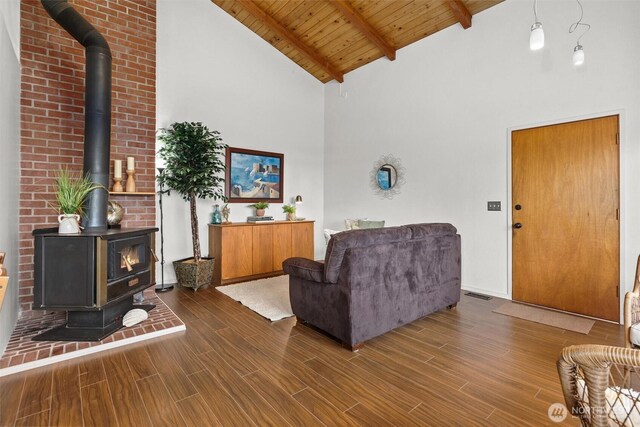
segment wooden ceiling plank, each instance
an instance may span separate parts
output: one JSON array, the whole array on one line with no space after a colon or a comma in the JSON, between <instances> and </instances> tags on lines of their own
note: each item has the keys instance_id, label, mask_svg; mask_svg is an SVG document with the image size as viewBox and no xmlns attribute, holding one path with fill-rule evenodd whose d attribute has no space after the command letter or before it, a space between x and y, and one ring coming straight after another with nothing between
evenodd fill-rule
<instances>
[{"instance_id":1,"label":"wooden ceiling plank","mask_svg":"<svg viewBox=\"0 0 640 427\"><path fill-rule=\"evenodd\" d=\"M289 27L290 31L297 35L300 40L309 45L308 41L311 35L315 34L315 28L322 24L327 22L328 17L331 13L335 13L335 9L324 2L318 2L319 9L317 10L315 14L305 21L293 24L296 25L295 30L293 27ZM281 41L274 45L278 49L285 48L289 45L285 41Z\"/></svg>"},{"instance_id":2,"label":"wooden ceiling plank","mask_svg":"<svg viewBox=\"0 0 640 427\"><path fill-rule=\"evenodd\" d=\"M361 56L367 49L373 50L379 54L377 58L383 57L383 54L377 48L371 49L375 47L365 38L362 39L345 48L337 50L326 56L338 62L347 64L351 61L354 61L357 56Z\"/></svg>"},{"instance_id":3,"label":"wooden ceiling plank","mask_svg":"<svg viewBox=\"0 0 640 427\"><path fill-rule=\"evenodd\" d=\"M348 1L344 0L333 0L332 3L342 14L346 16L357 29L362 32L365 37L371 41L374 45L378 47L387 58L392 61L396 59L396 51L379 33L373 26L356 11Z\"/></svg>"},{"instance_id":4,"label":"wooden ceiling plank","mask_svg":"<svg viewBox=\"0 0 640 427\"><path fill-rule=\"evenodd\" d=\"M333 6L330 10L330 14L312 30L308 31L307 43L311 46L314 46L321 39L327 35L343 27L347 27L354 28L347 24L347 19L340 14Z\"/></svg>"},{"instance_id":5,"label":"wooden ceiling plank","mask_svg":"<svg viewBox=\"0 0 640 427\"><path fill-rule=\"evenodd\" d=\"M304 1L301 7L300 7L283 19L278 19L288 30L297 35L302 40L305 33L299 30L299 27L310 21L317 21L315 17L319 14L326 5L324 2L319 2L314 0ZM328 15L324 14L320 15L325 17Z\"/></svg>"},{"instance_id":6,"label":"wooden ceiling plank","mask_svg":"<svg viewBox=\"0 0 640 427\"><path fill-rule=\"evenodd\" d=\"M306 40L313 36L323 25L325 25L331 14L334 13L334 8L323 2L319 4L319 8L314 15L302 22L296 25L295 32L302 40Z\"/></svg>"},{"instance_id":7,"label":"wooden ceiling plank","mask_svg":"<svg viewBox=\"0 0 640 427\"><path fill-rule=\"evenodd\" d=\"M235 0L246 10L257 18L263 21L263 23L271 28L273 32L277 33L281 37L287 40L296 47L296 49L308 56L311 60L315 62L321 67L334 79L339 82L343 82L343 74L339 71L331 64L326 59L321 57L318 53L298 39L298 37L293 34L272 17L259 8L250 0Z\"/></svg>"},{"instance_id":8,"label":"wooden ceiling plank","mask_svg":"<svg viewBox=\"0 0 640 427\"><path fill-rule=\"evenodd\" d=\"M430 3L428 2L423 6L417 5L413 3L398 1L393 2L383 1L376 4L371 5L367 3L358 9L363 17L374 26L379 29L388 21L389 17L398 13L398 11L409 9L413 10L421 8L429 8ZM356 0L352 0L355 6L357 5Z\"/></svg>"},{"instance_id":9,"label":"wooden ceiling plank","mask_svg":"<svg viewBox=\"0 0 640 427\"><path fill-rule=\"evenodd\" d=\"M464 4L461 0L448 0L448 5L451 11L464 29L469 29L472 25L472 15Z\"/></svg>"},{"instance_id":10,"label":"wooden ceiling plank","mask_svg":"<svg viewBox=\"0 0 640 427\"><path fill-rule=\"evenodd\" d=\"M373 24L378 28L380 32L386 39L391 41L397 48L400 48L400 44L397 39L397 33L392 29L401 27L407 22L416 19L422 19L426 21L428 16L437 8L432 2L420 3L412 3L392 2L395 4L402 4L402 7L390 8L383 10L377 11L375 16L370 19Z\"/></svg>"},{"instance_id":11,"label":"wooden ceiling plank","mask_svg":"<svg viewBox=\"0 0 640 427\"><path fill-rule=\"evenodd\" d=\"M379 13L391 13L390 10L392 11L398 8L404 7L407 3L406 1L398 1L378 0L374 1L368 0L350 0L351 4L354 8L357 11L372 25L377 28L377 26L373 18L379 17Z\"/></svg>"},{"instance_id":12,"label":"wooden ceiling plank","mask_svg":"<svg viewBox=\"0 0 640 427\"><path fill-rule=\"evenodd\" d=\"M212 0L213 3L218 5L221 8L226 11L229 7L230 8L233 3L233 0Z\"/></svg>"},{"instance_id":13,"label":"wooden ceiling plank","mask_svg":"<svg viewBox=\"0 0 640 427\"><path fill-rule=\"evenodd\" d=\"M256 19L252 25L252 30L257 34L265 33L268 30L263 23L263 22L256 18Z\"/></svg>"},{"instance_id":14,"label":"wooden ceiling plank","mask_svg":"<svg viewBox=\"0 0 640 427\"><path fill-rule=\"evenodd\" d=\"M267 0L263 1L254 1L258 6L267 13L273 16L279 13L282 8L287 6L289 2L280 0Z\"/></svg>"},{"instance_id":15,"label":"wooden ceiling plank","mask_svg":"<svg viewBox=\"0 0 640 427\"><path fill-rule=\"evenodd\" d=\"M226 12L235 18L236 13L237 15L237 10L232 10L235 4L235 0L212 0L212 2L218 6Z\"/></svg>"},{"instance_id":16,"label":"wooden ceiling plank","mask_svg":"<svg viewBox=\"0 0 640 427\"><path fill-rule=\"evenodd\" d=\"M399 27L410 21L419 20L426 21L432 17L445 11L450 14L448 7L443 4L425 3L420 5L408 4L402 8L397 10L393 13L381 18L379 23L376 23L381 32L392 26Z\"/></svg>"},{"instance_id":17,"label":"wooden ceiling plank","mask_svg":"<svg viewBox=\"0 0 640 427\"><path fill-rule=\"evenodd\" d=\"M377 47L374 46L370 41L365 38L363 38L347 46L342 48L337 48L330 52L325 52L326 58L333 58L332 61L337 61L341 64L344 62L350 61L352 56L356 56L360 50L367 47L370 49L374 50L380 54L379 58L382 58L384 56Z\"/></svg>"},{"instance_id":18,"label":"wooden ceiling plank","mask_svg":"<svg viewBox=\"0 0 640 427\"><path fill-rule=\"evenodd\" d=\"M327 50L332 50L332 46L337 45L344 44L345 42L350 43L363 39L363 38L369 40L360 31L349 25L345 24L336 28L332 31L323 35L322 37L313 41L314 48L320 52L324 52ZM369 41L374 47L374 44Z\"/></svg>"},{"instance_id":19,"label":"wooden ceiling plank","mask_svg":"<svg viewBox=\"0 0 640 427\"><path fill-rule=\"evenodd\" d=\"M255 33L266 41L269 36L269 35L273 34L268 27L264 25L260 21L260 25L256 25L256 29L254 31Z\"/></svg>"},{"instance_id":20,"label":"wooden ceiling plank","mask_svg":"<svg viewBox=\"0 0 640 427\"><path fill-rule=\"evenodd\" d=\"M295 11L301 8L304 8L304 1L295 1L289 0L284 2L283 0L284 6L278 8L278 10L273 13L268 13L269 15L284 26L287 27L287 21L289 16L295 13Z\"/></svg>"},{"instance_id":21,"label":"wooden ceiling plank","mask_svg":"<svg viewBox=\"0 0 640 427\"><path fill-rule=\"evenodd\" d=\"M505 0L487 0L479 1L473 0L471 1L467 1L467 7L471 14L474 15L484 10L494 6L504 1Z\"/></svg>"},{"instance_id":22,"label":"wooden ceiling plank","mask_svg":"<svg viewBox=\"0 0 640 427\"><path fill-rule=\"evenodd\" d=\"M255 17L245 10L238 7L238 11L236 15L235 16L236 20L238 21L250 29L252 29L251 24L255 23L256 20Z\"/></svg>"},{"instance_id":23,"label":"wooden ceiling plank","mask_svg":"<svg viewBox=\"0 0 640 427\"><path fill-rule=\"evenodd\" d=\"M371 43L363 41L353 46L353 51L344 51L345 55L339 63L344 64L345 68L351 71L380 58L383 56L378 49L371 49Z\"/></svg>"},{"instance_id":24,"label":"wooden ceiling plank","mask_svg":"<svg viewBox=\"0 0 640 427\"><path fill-rule=\"evenodd\" d=\"M379 48L366 38L359 34L357 39L352 40L347 38L343 43L332 43L319 50L326 58L333 58L332 63L337 59L340 59L336 63L342 63L345 58L349 58L354 50L362 46L365 46L369 49L380 54L378 57L384 57L384 55ZM338 54L342 52L342 55Z\"/></svg>"},{"instance_id":25,"label":"wooden ceiling plank","mask_svg":"<svg viewBox=\"0 0 640 427\"><path fill-rule=\"evenodd\" d=\"M341 49L345 46L350 45L362 40L366 40L369 45L380 53L380 49L355 27L349 24L346 18L342 20L333 21L333 25L327 27L317 34L315 34L312 43L313 47L325 57L329 56L328 52L333 52Z\"/></svg>"},{"instance_id":26,"label":"wooden ceiling plank","mask_svg":"<svg viewBox=\"0 0 640 427\"><path fill-rule=\"evenodd\" d=\"M428 32L434 20L442 20L442 16L455 22L457 22L453 17L447 6L443 4L441 7L430 8L428 13L413 13L405 14L381 28L381 32L388 38L397 38L402 39L406 31L410 29L421 28ZM396 45L400 46L400 42Z\"/></svg>"},{"instance_id":27,"label":"wooden ceiling plank","mask_svg":"<svg viewBox=\"0 0 640 427\"><path fill-rule=\"evenodd\" d=\"M322 9L314 19L304 23L299 27L297 32L303 37L303 33L310 44L325 44L323 41L327 35L332 34L339 35L343 34L345 29L350 29L357 32L351 25L348 25L347 19L334 8L336 7L330 6L328 2L321 2L328 6ZM321 19L315 19L319 17Z\"/></svg>"},{"instance_id":28,"label":"wooden ceiling plank","mask_svg":"<svg viewBox=\"0 0 640 427\"><path fill-rule=\"evenodd\" d=\"M443 29L458 23L458 21L448 12L436 15L428 20L427 22L421 21L415 21L409 22L404 25L399 33L399 37L398 41L399 45L404 47L410 44L422 39Z\"/></svg>"}]
</instances>

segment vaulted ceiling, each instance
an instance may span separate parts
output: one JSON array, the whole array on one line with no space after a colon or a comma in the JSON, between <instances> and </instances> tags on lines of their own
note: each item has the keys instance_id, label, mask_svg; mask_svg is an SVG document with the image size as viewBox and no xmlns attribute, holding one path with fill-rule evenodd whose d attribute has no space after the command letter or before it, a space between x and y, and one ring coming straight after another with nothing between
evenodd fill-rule
<instances>
[{"instance_id":1,"label":"vaulted ceiling","mask_svg":"<svg viewBox=\"0 0 640 427\"><path fill-rule=\"evenodd\" d=\"M268 42L323 83L333 80L342 82L345 74L385 55L390 60L395 60L397 50L452 25L459 25L465 29L472 25L472 16L504 0L211 0L248 28Z\"/></svg>"}]
</instances>

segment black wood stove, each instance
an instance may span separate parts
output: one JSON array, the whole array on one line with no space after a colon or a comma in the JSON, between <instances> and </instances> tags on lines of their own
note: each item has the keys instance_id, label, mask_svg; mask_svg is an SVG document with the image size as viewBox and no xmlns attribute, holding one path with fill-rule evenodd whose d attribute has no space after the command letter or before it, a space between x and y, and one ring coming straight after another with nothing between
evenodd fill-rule
<instances>
[{"instance_id":1,"label":"black wood stove","mask_svg":"<svg viewBox=\"0 0 640 427\"><path fill-rule=\"evenodd\" d=\"M112 58L110 48L105 38L65 0L40 0L43 6L50 16L85 48L85 116L83 174L101 186L91 192L84 206L86 214L83 220L84 231L77 235L59 235L56 229L35 230L34 287L34 309L67 311L67 323L38 335L35 340L98 341L121 327L123 315L133 307L133 295L155 284L155 257L153 249L156 228L109 230L107 226L107 212L110 154L111 108L111 72Z\"/></svg>"},{"instance_id":2,"label":"black wood stove","mask_svg":"<svg viewBox=\"0 0 640 427\"><path fill-rule=\"evenodd\" d=\"M155 262L154 245L156 228L144 229L115 229L104 232L86 231L78 235L58 234L56 229L42 229L33 231L35 240L34 309L67 311L67 323L36 336L34 340L93 341L100 340L122 327L122 316L134 306L134 295L155 284ZM135 307L150 310L153 306L136 305Z\"/></svg>"}]
</instances>

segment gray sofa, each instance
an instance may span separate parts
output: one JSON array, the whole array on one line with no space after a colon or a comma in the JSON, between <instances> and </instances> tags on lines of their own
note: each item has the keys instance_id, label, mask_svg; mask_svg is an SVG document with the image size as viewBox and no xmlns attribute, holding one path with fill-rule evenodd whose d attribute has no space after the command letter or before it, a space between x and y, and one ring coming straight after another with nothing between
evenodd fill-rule
<instances>
[{"instance_id":1,"label":"gray sofa","mask_svg":"<svg viewBox=\"0 0 640 427\"><path fill-rule=\"evenodd\" d=\"M455 227L450 224L433 223L429 224L415 224L396 227L345 231L334 235L329 242L324 263L302 258L291 258L284 261L282 270L289 275L290 299L293 312L298 318L336 337L352 350L357 349L367 340L449 306L455 306L460 298L461 270L460 238Z\"/></svg>"}]
</instances>

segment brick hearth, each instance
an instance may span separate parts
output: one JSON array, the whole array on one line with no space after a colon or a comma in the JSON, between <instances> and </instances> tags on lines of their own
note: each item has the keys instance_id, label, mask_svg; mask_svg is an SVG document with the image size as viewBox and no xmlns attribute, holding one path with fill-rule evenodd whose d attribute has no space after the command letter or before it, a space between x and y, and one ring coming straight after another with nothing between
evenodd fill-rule
<instances>
[{"instance_id":1,"label":"brick hearth","mask_svg":"<svg viewBox=\"0 0 640 427\"><path fill-rule=\"evenodd\" d=\"M48 312L32 311L23 313L17 324L6 349L0 360L0 376L53 363L58 361L104 350L133 342L140 341L160 335L184 330L184 324L155 294L154 290L147 290L145 294L145 304L155 304L156 308L149 312L149 318L143 322L128 328L123 328L101 341L95 342L32 341L33 337L41 332L48 330L65 322L65 312Z\"/></svg>"}]
</instances>

